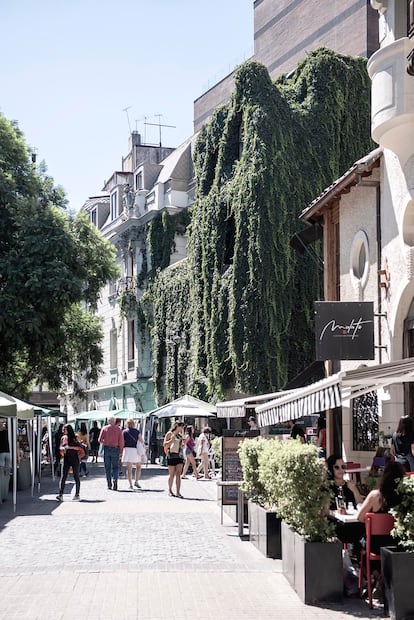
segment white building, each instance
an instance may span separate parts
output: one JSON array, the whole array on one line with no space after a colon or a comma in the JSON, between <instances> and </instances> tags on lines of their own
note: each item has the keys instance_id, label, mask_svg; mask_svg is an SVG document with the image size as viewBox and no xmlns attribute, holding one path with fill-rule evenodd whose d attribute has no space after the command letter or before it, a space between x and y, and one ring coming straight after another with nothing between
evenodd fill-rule
<instances>
[{"instance_id":1,"label":"white building","mask_svg":"<svg viewBox=\"0 0 414 620\"><path fill-rule=\"evenodd\" d=\"M84 402L67 396L65 406L68 414L93 408L105 411L116 408L125 408L147 411L155 408L153 389L150 339L148 333L143 333L138 324L135 301L141 297L147 284L147 275L151 268L151 258L147 241L148 224L165 211L172 216L190 207L194 197L194 174L192 162L192 153L195 137L191 138L175 149L143 144L139 132L133 132L130 137L128 154L122 161L121 170L114 172L104 186L102 194L89 198L82 208L88 215L91 221L116 248L120 276L116 281L108 283L101 293L97 313L102 319L104 335L103 346L104 360L101 375L97 385L85 385L87 397ZM185 232L180 230L175 235L170 264L176 263L187 255ZM127 309L121 313L120 301Z\"/></svg>"}]
</instances>

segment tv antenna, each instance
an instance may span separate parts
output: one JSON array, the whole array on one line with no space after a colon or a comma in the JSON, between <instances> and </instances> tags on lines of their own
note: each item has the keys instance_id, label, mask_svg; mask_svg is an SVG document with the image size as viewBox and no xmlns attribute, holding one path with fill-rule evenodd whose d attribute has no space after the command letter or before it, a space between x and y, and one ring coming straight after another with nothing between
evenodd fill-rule
<instances>
[{"instance_id":1,"label":"tv antenna","mask_svg":"<svg viewBox=\"0 0 414 620\"><path fill-rule=\"evenodd\" d=\"M132 133L131 128L131 126L128 111L131 107L130 105L122 110L126 113L129 130L130 135Z\"/></svg>"},{"instance_id":2,"label":"tv antenna","mask_svg":"<svg viewBox=\"0 0 414 620\"><path fill-rule=\"evenodd\" d=\"M154 123L146 122L145 120L144 125L158 126L159 130L159 145L161 148L162 144L161 133L161 128L164 127L171 128L175 128L176 126L169 125L165 124L162 124L160 119L164 115L160 114L156 114L153 116L158 117L158 123Z\"/></svg>"}]
</instances>

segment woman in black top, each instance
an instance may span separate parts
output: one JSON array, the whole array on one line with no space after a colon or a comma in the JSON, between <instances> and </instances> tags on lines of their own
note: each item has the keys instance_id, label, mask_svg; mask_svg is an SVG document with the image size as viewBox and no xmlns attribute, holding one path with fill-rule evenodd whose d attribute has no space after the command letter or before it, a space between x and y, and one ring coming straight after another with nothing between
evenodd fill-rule
<instances>
[{"instance_id":1,"label":"woman in black top","mask_svg":"<svg viewBox=\"0 0 414 620\"><path fill-rule=\"evenodd\" d=\"M330 510L337 510L337 499L342 499L343 507L338 510L344 514L349 504L352 504L354 508L363 502L364 498L360 493L355 484L351 481L344 479L346 467L341 456L333 453L326 461L328 472L328 476L331 481L331 501ZM358 558L361 547L360 542L364 534L365 529L363 523L343 523L335 520L335 530L337 538L343 543L349 544L353 544L353 554Z\"/></svg>"},{"instance_id":2,"label":"woman in black top","mask_svg":"<svg viewBox=\"0 0 414 620\"><path fill-rule=\"evenodd\" d=\"M58 501L62 501L67 476L70 468L72 468L75 481L75 493L73 500L79 500L80 482L79 469L80 461L79 454L81 450L84 453L82 448L76 437L73 427L69 424L66 424L63 428L63 434L60 446L60 450L64 453L62 472L60 483L60 488L59 493L56 498Z\"/></svg>"},{"instance_id":3,"label":"woman in black top","mask_svg":"<svg viewBox=\"0 0 414 620\"><path fill-rule=\"evenodd\" d=\"M407 472L414 472L414 434L413 421L410 416L404 416L400 418L396 432L393 433L392 438L391 453L394 457L395 461L401 464Z\"/></svg>"}]
</instances>

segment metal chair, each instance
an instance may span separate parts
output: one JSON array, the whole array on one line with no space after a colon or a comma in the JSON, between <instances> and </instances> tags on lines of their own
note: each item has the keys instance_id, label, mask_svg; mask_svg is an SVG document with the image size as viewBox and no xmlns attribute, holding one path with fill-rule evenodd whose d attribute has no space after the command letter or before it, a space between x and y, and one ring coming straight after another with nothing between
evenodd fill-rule
<instances>
[{"instance_id":1,"label":"metal chair","mask_svg":"<svg viewBox=\"0 0 414 620\"><path fill-rule=\"evenodd\" d=\"M373 608L372 599L371 566L372 561L381 561L381 556L375 553L371 550L372 536L384 536L389 535L394 526L394 517L386 513L367 513L365 522L366 540L366 546L364 550L361 550L360 560L359 583L359 590L360 598L362 595L364 574L366 574L369 603L369 608Z\"/></svg>"}]
</instances>

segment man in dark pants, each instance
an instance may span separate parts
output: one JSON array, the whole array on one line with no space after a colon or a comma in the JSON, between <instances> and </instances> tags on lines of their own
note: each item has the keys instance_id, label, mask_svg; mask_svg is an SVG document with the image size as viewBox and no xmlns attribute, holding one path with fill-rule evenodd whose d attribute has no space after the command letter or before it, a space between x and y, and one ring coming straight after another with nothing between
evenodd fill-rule
<instances>
[{"instance_id":1,"label":"man in dark pants","mask_svg":"<svg viewBox=\"0 0 414 620\"><path fill-rule=\"evenodd\" d=\"M118 485L119 467L119 460L124 447L124 442L121 428L116 423L116 419L112 417L108 419L108 424L102 428L99 437L99 442L104 446L104 463L108 489L117 490Z\"/></svg>"}]
</instances>

